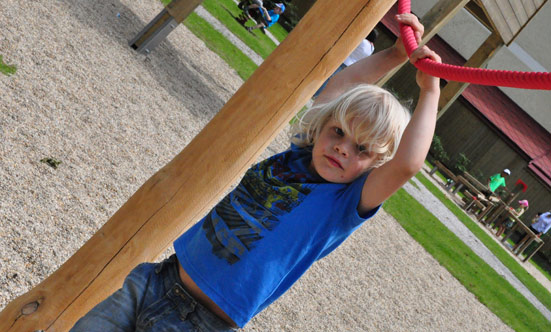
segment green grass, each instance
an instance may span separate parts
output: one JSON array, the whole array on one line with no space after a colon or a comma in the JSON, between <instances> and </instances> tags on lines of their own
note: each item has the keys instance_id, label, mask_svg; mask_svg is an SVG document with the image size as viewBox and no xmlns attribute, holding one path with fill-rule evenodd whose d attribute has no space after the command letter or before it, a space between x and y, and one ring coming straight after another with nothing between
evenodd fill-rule
<instances>
[{"instance_id":1,"label":"green grass","mask_svg":"<svg viewBox=\"0 0 551 332\"><path fill-rule=\"evenodd\" d=\"M258 66L229 41L220 33L213 28L209 23L194 13L191 13L184 22L185 26L199 38L204 41L207 47L217 54L228 63L229 66L235 69L239 76L244 80L249 78L257 67Z\"/></svg>"},{"instance_id":2,"label":"green grass","mask_svg":"<svg viewBox=\"0 0 551 332\"><path fill-rule=\"evenodd\" d=\"M5 64L3 60L3 56L1 54L0 56L0 72L5 75L8 76L15 74L17 69L16 66L13 66Z\"/></svg>"},{"instance_id":3,"label":"green grass","mask_svg":"<svg viewBox=\"0 0 551 332\"><path fill-rule=\"evenodd\" d=\"M280 24L276 23L269 28L270 33L281 43L287 36L288 34L287 30L284 29Z\"/></svg>"},{"instance_id":4,"label":"green grass","mask_svg":"<svg viewBox=\"0 0 551 332\"><path fill-rule=\"evenodd\" d=\"M489 250L512 272L529 290L545 307L551 310L551 293L544 287L531 275L513 258L508 254L502 246L495 241L483 230L453 202L446 197L432 182L420 173L415 176L420 182L444 204Z\"/></svg>"},{"instance_id":5,"label":"green grass","mask_svg":"<svg viewBox=\"0 0 551 332\"><path fill-rule=\"evenodd\" d=\"M397 193L387 200L384 206L385 210L395 217L405 230L417 241L475 296L505 323L516 331L551 331L551 324L540 312L536 310L530 302L515 289L502 277L479 257L436 218L404 190L400 189Z\"/></svg>"},{"instance_id":6,"label":"green grass","mask_svg":"<svg viewBox=\"0 0 551 332\"><path fill-rule=\"evenodd\" d=\"M204 0L201 5L212 15L237 37L256 53L265 59L276 48L276 44L266 35L262 33L259 29L253 30L252 34L244 29L245 28L232 17L240 15L241 11L232 0ZM280 42L285 38L287 34L286 30L277 23L269 28L269 30ZM172 0L160 0L166 6ZM247 23L248 27L253 25L253 21L249 20Z\"/></svg>"},{"instance_id":7,"label":"green grass","mask_svg":"<svg viewBox=\"0 0 551 332\"><path fill-rule=\"evenodd\" d=\"M272 51L276 48L276 44L266 35L261 32L260 29L253 30L252 34L244 29L245 28L232 17L237 16L242 12L232 0L204 0L202 6L225 26L256 53L265 58L270 55ZM271 33L277 32L278 36L280 34L281 30L286 31L277 23L267 29ZM254 25L252 20L248 21L246 26L250 26Z\"/></svg>"},{"instance_id":8,"label":"green grass","mask_svg":"<svg viewBox=\"0 0 551 332\"><path fill-rule=\"evenodd\" d=\"M544 270L542 267L537 264L533 260L529 260L529 262L541 272L544 277L551 281L551 273L550 275L549 271Z\"/></svg>"}]
</instances>

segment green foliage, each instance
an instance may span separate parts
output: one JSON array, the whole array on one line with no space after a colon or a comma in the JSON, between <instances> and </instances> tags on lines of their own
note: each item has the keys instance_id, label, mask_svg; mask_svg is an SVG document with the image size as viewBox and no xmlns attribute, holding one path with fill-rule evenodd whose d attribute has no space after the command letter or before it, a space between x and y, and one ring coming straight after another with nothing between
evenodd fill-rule
<instances>
[{"instance_id":1,"label":"green foliage","mask_svg":"<svg viewBox=\"0 0 551 332\"><path fill-rule=\"evenodd\" d=\"M40 160L40 162L44 163L53 168L53 169L57 169L57 168L62 162L51 157L47 157Z\"/></svg>"},{"instance_id":2,"label":"green foliage","mask_svg":"<svg viewBox=\"0 0 551 332\"><path fill-rule=\"evenodd\" d=\"M484 175L484 174L481 170L477 168L478 169L473 169L469 170L469 173L476 179L480 182L484 184L485 184L487 179Z\"/></svg>"},{"instance_id":3,"label":"green foliage","mask_svg":"<svg viewBox=\"0 0 551 332\"><path fill-rule=\"evenodd\" d=\"M435 135L434 134L432 141L432 143L430 149L431 152L433 157L437 160L442 161L440 162L445 163L450 160L448 155L444 149L443 145L439 136Z\"/></svg>"},{"instance_id":4,"label":"green foliage","mask_svg":"<svg viewBox=\"0 0 551 332\"><path fill-rule=\"evenodd\" d=\"M4 56L0 55L0 72L5 75L8 76L15 74L16 70L17 70L16 66L4 64L3 57Z\"/></svg>"},{"instance_id":5,"label":"green foliage","mask_svg":"<svg viewBox=\"0 0 551 332\"><path fill-rule=\"evenodd\" d=\"M455 162L454 166L451 168L458 174L460 174L466 172L468 164L470 164L470 161L465 154L461 153L460 153L456 159Z\"/></svg>"},{"instance_id":6,"label":"green foliage","mask_svg":"<svg viewBox=\"0 0 551 332\"><path fill-rule=\"evenodd\" d=\"M297 14L296 5L292 3L286 3L287 8L285 12L285 16L288 20L291 29L295 27L298 23L300 21L301 17Z\"/></svg>"}]
</instances>

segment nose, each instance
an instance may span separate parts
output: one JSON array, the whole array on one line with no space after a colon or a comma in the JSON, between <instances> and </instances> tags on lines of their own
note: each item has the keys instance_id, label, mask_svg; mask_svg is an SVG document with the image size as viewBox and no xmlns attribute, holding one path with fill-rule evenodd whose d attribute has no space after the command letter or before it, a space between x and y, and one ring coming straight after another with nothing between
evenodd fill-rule
<instances>
[{"instance_id":1,"label":"nose","mask_svg":"<svg viewBox=\"0 0 551 332\"><path fill-rule=\"evenodd\" d=\"M344 157L348 157L349 155L348 149L344 143L339 143L334 145L334 150L338 153L342 155Z\"/></svg>"}]
</instances>

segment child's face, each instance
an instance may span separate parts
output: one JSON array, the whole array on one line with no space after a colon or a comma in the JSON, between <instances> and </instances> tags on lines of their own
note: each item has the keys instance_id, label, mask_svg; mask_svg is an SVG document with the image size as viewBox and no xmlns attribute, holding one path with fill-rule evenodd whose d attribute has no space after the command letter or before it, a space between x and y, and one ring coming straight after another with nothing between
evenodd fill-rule
<instances>
[{"instance_id":1,"label":"child's face","mask_svg":"<svg viewBox=\"0 0 551 332\"><path fill-rule=\"evenodd\" d=\"M364 146L358 145L354 138L344 133L341 124L332 119L325 124L319 136L314 144L312 155L312 162L310 166L316 173L328 182L337 183L350 183L369 169L376 159L376 155L366 150Z\"/></svg>"}]
</instances>

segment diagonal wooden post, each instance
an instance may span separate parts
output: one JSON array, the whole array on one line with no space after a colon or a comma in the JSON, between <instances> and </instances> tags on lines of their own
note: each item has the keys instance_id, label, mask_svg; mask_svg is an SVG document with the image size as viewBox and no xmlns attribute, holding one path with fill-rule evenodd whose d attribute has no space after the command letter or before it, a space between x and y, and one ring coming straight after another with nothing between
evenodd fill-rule
<instances>
[{"instance_id":1,"label":"diagonal wooden post","mask_svg":"<svg viewBox=\"0 0 551 332\"><path fill-rule=\"evenodd\" d=\"M207 207L211 206L255 160L273 138L378 22L393 4L393 0L354 0L339 2L337 11L334 0L319 0L285 40L264 62L189 145L169 163L148 180L93 237L53 274L32 290L13 301L0 313L0 332L13 332L43 330L50 331L66 331L84 314L96 304L120 287L125 276L136 264L152 260L171 244L173 240L205 214Z\"/></svg>"},{"instance_id":2,"label":"diagonal wooden post","mask_svg":"<svg viewBox=\"0 0 551 332\"><path fill-rule=\"evenodd\" d=\"M484 67L504 44L503 40L498 33L494 31L487 38L483 43L467 61L464 66L466 67L479 68ZM467 87L469 83L449 81L442 90L438 106L439 110L438 115L438 119L443 115Z\"/></svg>"}]
</instances>

